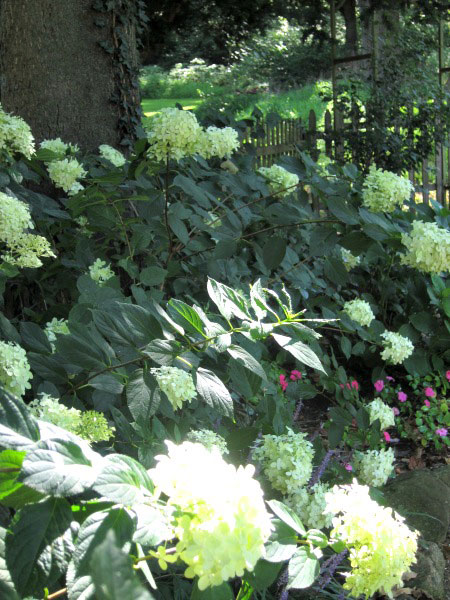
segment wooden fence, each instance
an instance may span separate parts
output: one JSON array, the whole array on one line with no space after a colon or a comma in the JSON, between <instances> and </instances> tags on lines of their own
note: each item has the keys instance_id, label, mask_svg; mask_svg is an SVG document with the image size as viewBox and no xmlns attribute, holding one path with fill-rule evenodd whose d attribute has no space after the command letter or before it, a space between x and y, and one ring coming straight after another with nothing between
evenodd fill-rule
<instances>
[{"instance_id":1,"label":"wooden fence","mask_svg":"<svg viewBox=\"0 0 450 600\"><path fill-rule=\"evenodd\" d=\"M316 162L322 153L330 158L340 160L343 156L344 148L341 133L344 127L350 127L356 134L359 129L359 124L355 121L346 125L338 119L336 133L333 128L331 112L326 111L324 116L323 127L319 129L315 112L311 110L309 114L308 123L303 122L300 118L281 120L274 126L263 123L253 128L248 128L241 147L246 151L250 146L255 155L259 166L272 166L281 156L292 155L298 155L299 151L307 151ZM450 138L446 144L436 144L434 156L427 160L423 160L420 166L409 172L409 178L415 186L416 194L422 195L422 200L428 204L431 196L444 206L450 207Z\"/></svg>"}]
</instances>

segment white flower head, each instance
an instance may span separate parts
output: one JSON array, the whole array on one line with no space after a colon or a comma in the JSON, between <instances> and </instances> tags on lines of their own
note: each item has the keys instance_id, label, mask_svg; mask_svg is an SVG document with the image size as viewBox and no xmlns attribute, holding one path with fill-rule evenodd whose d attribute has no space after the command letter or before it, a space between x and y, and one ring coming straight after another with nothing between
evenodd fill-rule
<instances>
[{"instance_id":1,"label":"white flower head","mask_svg":"<svg viewBox=\"0 0 450 600\"><path fill-rule=\"evenodd\" d=\"M239 147L238 131L230 127L218 128L210 125L206 130L199 138L197 153L206 158L215 157L222 158L229 158Z\"/></svg>"},{"instance_id":2,"label":"white flower head","mask_svg":"<svg viewBox=\"0 0 450 600\"><path fill-rule=\"evenodd\" d=\"M381 354L382 359L393 364L400 364L414 352L414 346L410 340L410 339L398 333L386 331L380 335L383 339L384 350Z\"/></svg>"},{"instance_id":3,"label":"white flower head","mask_svg":"<svg viewBox=\"0 0 450 600\"><path fill-rule=\"evenodd\" d=\"M361 260L360 256L356 256L354 255L348 250L344 248L341 248L341 254L342 260L347 271L349 271L353 268L354 268L360 264Z\"/></svg>"},{"instance_id":4,"label":"white flower head","mask_svg":"<svg viewBox=\"0 0 450 600\"><path fill-rule=\"evenodd\" d=\"M192 430L188 433L187 437L188 441L196 443L200 443L210 450L214 445L218 448L222 456L229 453L225 439L220 435L211 430L207 429L202 429L200 430Z\"/></svg>"},{"instance_id":5,"label":"white flower head","mask_svg":"<svg viewBox=\"0 0 450 600\"><path fill-rule=\"evenodd\" d=\"M329 485L320 482L308 489L304 487L297 492L286 497L284 501L298 514L303 524L308 528L321 529L331 527L332 521L332 515L326 512L326 502L325 495L330 489Z\"/></svg>"},{"instance_id":6,"label":"white flower head","mask_svg":"<svg viewBox=\"0 0 450 600\"><path fill-rule=\"evenodd\" d=\"M0 383L7 391L16 396L22 397L27 389L31 388L30 380L32 379L32 375L26 355L26 351L20 346L12 342L8 342L0 341Z\"/></svg>"},{"instance_id":7,"label":"white flower head","mask_svg":"<svg viewBox=\"0 0 450 600\"><path fill-rule=\"evenodd\" d=\"M408 200L415 188L408 179L397 175L391 172L379 169L372 165L366 178L363 185L363 205L373 212L393 212L397 206L401 206L404 202Z\"/></svg>"},{"instance_id":8,"label":"white flower head","mask_svg":"<svg viewBox=\"0 0 450 600\"><path fill-rule=\"evenodd\" d=\"M83 189L83 188L78 180L84 178L87 174L82 165L74 158L64 158L66 159L52 161L47 166L50 179L52 180L55 186L61 188L70 195L74 195Z\"/></svg>"},{"instance_id":9,"label":"white flower head","mask_svg":"<svg viewBox=\"0 0 450 600\"><path fill-rule=\"evenodd\" d=\"M198 143L202 130L194 114L191 112L174 108L166 108L153 118L150 131L148 133L148 138L151 145L148 151L148 156L159 161L166 161L167 158L173 159L177 161L187 156L193 155L197 150Z\"/></svg>"},{"instance_id":10,"label":"white flower head","mask_svg":"<svg viewBox=\"0 0 450 600\"><path fill-rule=\"evenodd\" d=\"M426 273L436 274L450 271L450 230L440 227L435 223L430 223L414 220L411 231L407 234L402 234L402 242L407 249L406 253L401 255L401 263L410 266Z\"/></svg>"},{"instance_id":11,"label":"white flower head","mask_svg":"<svg viewBox=\"0 0 450 600\"><path fill-rule=\"evenodd\" d=\"M379 398L377 398L368 404L370 423L371 424L378 419L380 420L380 426L381 430L384 430L395 425L395 418L392 409Z\"/></svg>"},{"instance_id":12,"label":"white flower head","mask_svg":"<svg viewBox=\"0 0 450 600\"><path fill-rule=\"evenodd\" d=\"M104 144L99 146L100 155L111 163L116 167L122 167L126 162L126 158L121 152L114 148L106 144Z\"/></svg>"},{"instance_id":13,"label":"white flower head","mask_svg":"<svg viewBox=\"0 0 450 600\"><path fill-rule=\"evenodd\" d=\"M278 197L281 198L288 196L296 191L296 187L299 183L299 179L297 175L290 172L278 165L273 165L270 167L260 167L258 171L267 181L270 191Z\"/></svg>"},{"instance_id":14,"label":"white flower head","mask_svg":"<svg viewBox=\"0 0 450 600\"><path fill-rule=\"evenodd\" d=\"M35 152L34 139L29 126L21 117L11 115L5 112L0 105L0 150L3 149L10 153L22 153L26 158L30 159Z\"/></svg>"},{"instance_id":15,"label":"white flower head","mask_svg":"<svg viewBox=\"0 0 450 600\"><path fill-rule=\"evenodd\" d=\"M114 277L114 273L111 268L109 264L99 258L97 258L92 265L89 266L89 273L90 277L100 285L103 285L107 281L113 277Z\"/></svg>"},{"instance_id":16,"label":"white flower head","mask_svg":"<svg viewBox=\"0 0 450 600\"><path fill-rule=\"evenodd\" d=\"M359 299L354 299L354 300L346 302L343 309L348 315L352 320L356 322L362 326L369 326L372 321L375 317L373 312L369 303L363 300Z\"/></svg>"},{"instance_id":17,"label":"white flower head","mask_svg":"<svg viewBox=\"0 0 450 600\"><path fill-rule=\"evenodd\" d=\"M155 376L159 387L166 395L174 410L181 408L184 402L190 402L197 394L191 374L177 367L164 366L151 369L151 373Z\"/></svg>"},{"instance_id":18,"label":"white flower head","mask_svg":"<svg viewBox=\"0 0 450 600\"><path fill-rule=\"evenodd\" d=\"M394 468L394 452L392 448L377 450L370 450L363 452L355 451L354 459L354 463L358 478L361 482L370 486L379 487L385 484L392 473Z\"/></svg>"}]
</instances>

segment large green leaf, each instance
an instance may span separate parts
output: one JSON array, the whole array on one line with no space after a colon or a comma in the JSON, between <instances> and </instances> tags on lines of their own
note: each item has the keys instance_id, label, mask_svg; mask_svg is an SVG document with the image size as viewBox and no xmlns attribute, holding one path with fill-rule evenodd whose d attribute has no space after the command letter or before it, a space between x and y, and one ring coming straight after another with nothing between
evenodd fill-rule
<instances>
[{"instance_id":1,"label":"large green leaf","mask_svg":"<svg viewBox=\"0 0 450 600\"><path fill-rule=\"evenodd\" d=\"M20 324L20 331L25 348L26 347L36 352L50 354L52 350L49 340L42 329L36 323L22 321Z\"/></svg>"},{"instance_id":2,"label":"large green leaf","mask_svg":"<svg viewBox=\"0 0 450 600\"><path fill-rule=\"evenodd\" d=\"M305 535L306 531L300 519L296 513L289 507L283 503L279 501L275 500L270 500L268 504L274 513L285 523L295 531L301 535Z\"/></svg>"},{"instance_id":3,"label":"large green leaf","mask_svg":"<svg viewBox=\"0 0 450 600\"><path fill-rule=\"evenodd\" d=\"M251 320L246 300L240 293L225 285L218 282L210 278L208 280L207 287L208 293L210 297L217 306L221 314L229 321L234 316L240 319L247 320Z\"/></svg>"},{"instance_id":4,"label":"large green leaf","mask_svg":"<svg viewBox=\"0 0 450 600\"><path fill-rule=\"evenodd\" d=\"M8 448L18 450L27 450L35 442L40 439L39 429L36 420L30 415L27 407L22 400L13 396L0 387L0 447Z\"/></svg>"},{"instance_id":5,"label":"large green leaf","mask_svg":"<svg viewBox=\"0 0 450 600\"><path fill-rule=\"evenodd\" d=\"M196 372L196 387L198 392L208 405L214 408L219 412L228 416L233 416L233 402L230 393L220 379L212 372L203 368L199 368Z\"/></svg>"},{"instance_id":6,"label":"large green leaf","mask_svg":"<svg viewBox=\"0 0 450 600\"><path fill-rule=\"evenodd\" d=\"M133 417L136 422L145 422L154 415L160 403L160 391L155 379L150 373L138 368L130 378L126 388L127 403L130 411Z\"/></svg>"},{"instance_id":7,"label":"large green leaf","mask_svg":"<svg viewBox=\"0 0 450 600\"><path fill-rule=\"evenodd\" d=\"M161 327L149 310L141 306L120 302L110 302L105 305L99 310L93 310L93 318L97 328L103 335L113 343L123 346L132 346L136 348L140 347L148 343L155 338L161 337L162 333Z\"/></svg>"},{"instance_id":8,"label":"large green leaf","mask_svg":"<svg viewBox=\"0 0 450 600\"><path fill-rule=\"evenodd\" d=\"M13 582L8 568L6 562L6 551L5 542L7 534L7 530L1 527L0 528L0 598L3 600L20 600L20 599L15 590Z\"/></svg>"},{"instance_id":9,"label":"large green leaf","mask_svg":"<svg viewBox=\"0 0 450 600\"><path fill-rule=\"evenodd\" d=\"M203 324L201 316L195 309L182 301L175 299L171 299L168 304L172 308L175 313L183 318L182 326L186 327L187 324L190 325L192 330L198 333L205 334L204 324Z\"/></svg>"},{"instance_id":10,"label":"large green leaf","mask_svg":"<svg viewBox=\"0 0 450 600\"><path fill-rule=\"evenodd\" d=\"M288 581L287 588L302 589L306 588L312 585L320 571L320 564L318 559L311 551L308 547L303 546L299 548L292 558L290 559L288 567Z\"/></svg>"},{"instance_id":11,"label":"large green leaf","mask_svg":"<svg viewBox=\"0 0 450 600\"><path fill-rule=\"evenodd\" d=\"M135 504L131 507L137 518L136 530L133 539L134 542L142 544L144 546L156 546L165 540L173 539L173 531L161 511L147 504Z\"/></svg>"},{"instance_id":12,"label":"large green leaf","mask_svg":"<svg viewBox=\"0 0 450 600\"><path fill-rule=\"evenodd\" d=\"M64 575L69 561L73 552L73 542L70 528L72 517L70 504L63 498L49 498L42 502L26 506L20 510L10 529L12 533L6 537L6 561L17 590L22 596L35 593L37 589L51 585L57 580Z\"/></svg>"},{"instance_id":13,"label":"large green leaf","mask_svg":"<svg viewBox=\"0 0 450 600\"><path fill-rule=\"evenodd\" d=\"M327 206L331 213L336 216L340 220L349 225L355 225L359 223L360 219L357 210L345 200L342 198L334 196L328 196L326 200Z\"/></svg>"},{"instance_id":14,"label":"large green leaf","mask_svg":"<svg viewBox=\"0 0 450 600\"><path fill-rule=\"evenodd\" d=\"M260 363L248 352L240 346L232 345L227 348L227 352L231 355L230 356L249 370L255 373L265 381L268 381L264 370Z\"/></svg>"},{"instance_id":15,"label":"large green leaf","mask_svg":"<svg viewBox=\"0 0 450 600\"><path fill-rule=\"evenodd\" d=\"M91 562L91 571L96 600L153 600L154 596L142 586L134 569L130 556L123 551L113 531L109 531L104 541L94 550Z\"/></svg>"},{"instance_id":16,"label":"large green leaf","mask_svg":"<svg viewBox=\"0 0 450 600\"><path fill-rule=\"evenodd\" d=\"M292 354L299 362L323 372L326 373L317 355L307 345L300 341L295 341L287 336L276 334L271 334L277 343L284 349Z\"/></svg>"},{"instance_id":17,"label":"large green leaf","mask_svg":"<svg viewBox=\"0 0 450 600\"><path fill-rule=\"evenodd\" d=\"M195 582L191 592L190 600L234 600L234 595L229 584L225 582L218 586L209 587L204 590L199 590L197 582Z\"/></svg>"},{"instance_id":18,"label":"large green leaf","mask_svg":"<svg viewBox=\"0 0 450 600\"><path fill-rule=\"evenodd\" d=\"M155 339L147 345L144 351L144 354L150 357L157 364L166 366L171 365L182 350L180 343L173 340Z\"/></svg>"},{"instance_id":19,"label":"large green leaf","mask_svg":"<svg viewBox=\"0 0 450 600\"><path fill-rule=\"evenodd\" d=\"M145 469L136 461L132 458L124 455L115 454L117 455L110 455L104 459L103 465L96 479L94 489L103 497L109 500L126 505L131 505L136 502L139 503L145 502L146 497L152 496L153 486L152 482Z\"/></svg>"},{"instance_id":20,"label":"large green leaf","mask_svg":"<svg viewBox=\"0 0 450 600\"><path fill-rule=\"evenodd\" d=\"M42 493L63 496L79 494L91 488L95 481L98 473L98 468L94 468L94 462L99 466L102 460L100 456L90 449L89 445L81 440L78 444L69 440L50 439L38 442L32 450L28 453L23 462L22 471L19 478L21 482Z\"/></svg>"},{"instance_id":21,"label":"large green leaf","mask_svg":"<svg viewBox=\"0 0 450 600\"><path fill-rule=\"evenodd\" d=\"M70 600L83 600L94 599L95 595L94 585L91 576L91 565L94 551L107 537L109 531L113 530L119 548L129 552L134 531L134 520L126 509L120 508L107 509L93 513L84 521L79 530L73 555L68 569L67 578L68 595Z\"/></svg>"},{"instance_id":22,"label":"large green leaf","mask_svg":"<svg viewBox=\"0 0 450 600\"><path fill-rule=\"evenodd\" d=\"M281 263L285 255L286 251L287 244L286 239L278 237L272 237L268 239L263 248L263 260L266 267L270 270L276 269Z\"/></svg>"},{"instance_id":23,"label":"large green leaf","mask_svg":"<svg viewBox=\"0 0 450 600\"><path fill-rule=\"evenodd\" d=\"M0 500L3 505L17 509L21 508L29 503L36 502L43 497L41 494L24 485L17 480L20 472L24 457L26 453L12 450L6 450L0 453Z\"/></svg>"}]
</instances>

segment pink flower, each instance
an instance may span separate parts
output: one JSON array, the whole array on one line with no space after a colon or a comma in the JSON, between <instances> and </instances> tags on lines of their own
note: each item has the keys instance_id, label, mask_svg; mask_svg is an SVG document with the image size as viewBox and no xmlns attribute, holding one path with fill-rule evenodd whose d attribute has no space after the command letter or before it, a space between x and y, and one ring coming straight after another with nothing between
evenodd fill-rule
<instances>
[{"instance_id":1,"label":"pink flower","mask_svg":"<svg viewBox=\"0 0 450 600\"><path fill-rule=\"evenodd\" d=\"M286 376L282 374L280 374L279 379L280 384L283 392L287 389L288 385L288 381L286 380Z\"/></svg>"},{"instance_id":2,"label":"pink flower","mask_svg":"<svg viewBox=\"0 0 450 600\"><path fill-rule=\"evenodd\" d=\"M446 377L449 382L450 380L450 370L447 370L446 373Z\"/></svg>"},{"instance_id":3,"label":"pink flower","mask_svg":"<svg viewBox=\"0 0 450 600\"><path fill-rule=\"evenodd\" d=\"M347 389L351 389L350 383L346 383L346 385Z\"/></svg>"},{"instance_id":4,"label":"pink flower","mask_svg":"<svg viewBox=\"0 0 450 600\"><path fill-rule=\"evenodd\" d=\"M353 471L353 468L351 464L347 463L344 465L346 470L349 471Z\"/></svg>"},{"instance_id":5,"label":"pink flower","mask_svg":"<svg viewBox=\"0 0 450 600\"><path fill-rule=\"evenodd\" d=\"M439 436L442 437L446 437L448 433L448 430L445 428L438 428L440 429L436 429L435 433Z\"/></svg>"},{"instance_id":6,"label":"pink flower","mask_svg":"<svg viewBox=\"0 0 450 600\"><path fill-rule=\"evenodd\" d=\"M390 434L387 432L383 432L383 435L386 442L390 442L391 440Z\"/></svg>"},{"instance_id":7,"label":"pink flower","mask_svg":"<svg viewBox=\"0 0 450 600\"><path fill-rule=\"evenodd\" d=\"M351 387L356 390L358 391L359 389L359 385L357 381L356 380L352 380L354 381L351 381Z\"/></svg>"},{"instance_id":8,"label":"pink flower","mask_svg":"<svg viewBox=\"0 0 450 600\"><path fill-rule=\"evenodd\" d=\"M392 410L394 415L397 416L398 416L400 412L398 408L397 407L393 407Z\"/></svg>"},{"instance_id":9,"label":"pink flower","mask_svg":"<svg viewBox=\"0 0 450 600\"><path fill-rule=\"evenodd\" d=\"M382 380L377 380L374 384L374 386L377 392L381 392L383 390L384 386L384 381Z\"/></svg>"},{"instance_id":10,"label":"pink flower","mask_svg":"<svg viewBox=\"0 0 450 600\"><path fill-rule=\"evenodd\" d=\"M407 399L407 394L402 391L398 392L398 400L401 402L405 402Z\"/></svg>"},{"instance_id":11,"label":"pink flower","mask_svg":"<svg viewBox=\"0 0 450 600\"><path fill-rule=\"evenodd\" d=\"M428 397L433 397L435 396L435 392L431 387L427 387L426 389L425 387L425 395Z\"/></svg>"},{"instance_id":12,"label":"pink flower","mask_svg":"<svg viewBox=\"0 0 450 600\"><path fill-rule=\"evenodd\" d=\"M386 376L387 381L392 382L396 381L395 380L394 378L390 376Z\"/></svg>"},{"instance_id":13,"label":"pink flower","mask_svg":"<svg viewBox=\"0 0 450 600\"><path fill-rule=\"evenodd\" d=\"M292 370L290 375L290 379L293 381L294 381L298 380L302 378L302 373L297 370Z\"/></svg>"},{"instance_id":14,"label":"pink flower","mask_svg":"<svg viewBox=\"0 0 450 600\"><path fill-rule=\"evenodd\" d=\"M425 399L424 402L425 406L430 407L430 405L431 405L429 400L427 399Z\"/></svg>"},{"instance_id":15,"label":"pink flower","mask_svg":"<svg viewBox=\"0 0 450 600\"><path fill-rule=\"evenodd\" d=\"M340 388L343 389L344 389L345 385L344 387L344 384L340 383L342 384L339 384Z\"/></svg>"}]
</instances>

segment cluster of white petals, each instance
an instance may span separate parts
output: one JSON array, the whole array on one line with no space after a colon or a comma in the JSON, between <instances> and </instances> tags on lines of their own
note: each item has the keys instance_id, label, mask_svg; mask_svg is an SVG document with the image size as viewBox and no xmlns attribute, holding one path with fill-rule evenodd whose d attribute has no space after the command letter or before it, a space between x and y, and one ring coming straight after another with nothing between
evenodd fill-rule
<instances>
[{"instance_id":1,"label":"cluster of white petals","mask_svg":"<svg viewBox=\"0 0 450 600\"><path fill-rule=\"evenodd\" d=\"M220 435L211 430L207 429L203 429L199 430L192 430L188 433L187 437L188 441L195 443L200 443L208 449L210 449L214 446L218 448L222 456L229 453L227 446L226 440Z\"/></svg>"},{"instance_id":2,"label":"cluster of white petals","mask_svg":"<svg viewBox=\"0 0 450 600\"><path fill-rule=\"evenodd\" d=\"M392 448L377 450L370 450L363 452L355 451L354 458L354 464L357 474L358 480L370 486L379 487L385 484L393 471L394 465L394 452Z\"/></svg>"},{"instance_id":3,"label":"cluster of white petals","mask_svg":"<svg viewBox=\"0 0 450 600\"><path fill-rule=\"evenodd\" d=\"M395 418L392 409L379 398L377 398L370 402L367 407L369 412L370 424L371 424L378 419L380 420L380 426L381 430L384 430L395 425Z\"/></svg>"},{"instance_id":4,"label":"cluster of white petals","mask_svg":"<svg viewBox=\"0 0 450 600\"><path fill-rule=\"evenodd\" d=\"M354 268L360 264L361 260L360 256L356 256L354 255L348 250L344 248L341 248L341 254L342 260L347 271L349 271L353 268Z\"/></svg>"},{"instance_id":5,"label":"cluster of white petals","mask_svg":"<svg viewBox=\"0 0 450 600\"><path fill-rule=\"evenodd\" d=\"M109 264L99 258L97 258L92 265L89 266L89 273L90 277L100 285L102 285L114 276L114 273L111 268Z\"/></svg>"},{"instance_id":6,"label":"cluster of white petals","mask_svg":"<svg viewBox=\"0 0 450 600\"><path fill-rule=\"evenodd\" d=\"M436 223L424 222L415 220L412 224L412 230L407 234L402 234L402 242L408 251L401 255L401 263L410 266L426 273L436 274L450 271L450 230L440 227Z\"/></svg>"},{"instance_id":7,"label":"cluster of white petals","mask_svg":"<svg viewBox=\"0 0 450 600\"><path fill-rule=\"evenodd\" d=\"M16 153L20 153L29 159L34 154L35 150L34 143L34 139L29 126L21 117L16 116L6 113L0 105L0 150L4 150L11 154Z\"/></svg>"},{"instance_id":8,"label":"cluster of white petals","mask_svg":"<svg viewBox=\"0 0 450 600\"><path fill-rule=\"evenodd\" d=\"M393 364L400 364L414 352L414 346L410 340L410 339L398 333L386 331L380 335L383 339L382 343L384 348L381 354L382 359Z\"/></svg>"},{"instance_id":9,"label":"cluster of white petals","mask_svg":"<svg viewBox=\"0 0 450 600\"><path fill-rule=\"evenodd\" d=\"M363 300L359 299L354 299L354 300L346 302L343 309L348 315L352 320L356 322L362 326L369 326L371 322L375 317L373 312L369 303Z\"/></svg>"},{"instance_id":10,"label":"cluster of white petals","mask_svg":"<svg viewBox=\"0 0 450 600\"><path fill-rule=\"evenodd\" d=\"M330 490L329 485L320 482L308 489L306 486L297 492L286 497L284 501L289 506L298 514L303 524L308 528L321 529L331 527L332 521L332 515L326 512L326 501L325 494Z\"/></svg>"},{"instance_id":11,"label":"cluster of white petals","mask_svg":"<svg viewBox=\"0 0 450 600\"><path fill-rule=\"evenodd\" d=\"M306 433L295 433L287 427L287 433L283 435L264 435L253 451L253 458L261 464L264 473L274 489L278 490L285 495L290 495L296 493L307 483L311 476L313 467L312 460L314 455L313 446L306 438Z\"/></svg>"},{"instance_id":12,"label":"cluster of white petals","mask_svg":"<svg viewBox=\"0 0 450 600\"><path fill-rule=\"evenodd\" d=\"M193 380L192 375L185 371L176 367L164 366L151 369L151 373L155 376L159 387L166 395L174 410L181 408L184 402L190 402L196 395L196 391Z\"/></svg>"},{"instance_id":13,"label":"cluster of white petals","mask_svg":"<svg viewBox=\"0 0 450 600\"><path fill-rule=\"evenodd\" d=\"M82 165L74 158L65 158L60 160L54 160L47 165L49 176L55 186L61 188L69 195L74 195L81 191L83 188L78 180L84 178L87 174Z\"/></svg>"},{"instance_id":14,"label":"cluster of white petals","mask_svg":"<svg viewBox=\"0 0 450 600\"><path fill-rule=\"evenodd\" d=\"M44 150L48 150L55 154L54 160L59 160L64 159L68 152L76 152L79 150L78 146L70 144L63 142L58 136L58 138L47 140L42 141L40 144L40 149ZM50 161L44 161L47 162L52 162Z\"/></svg>"},{"instance_id":15,"label":"cluster of white petals","mask_svg":"<svg viewBox=\"0 0 450 600\"><path fill-rule=\"evenodd\" d=\"M331 535L343 541L349 550L349 557L352 570L345 574L346 580L343 587L350 592L353 597L358 598L361 594L370 599L376 592L387 594L391 599L393 586L403 586L402 575L409 571L411 565L415 560L418 533L410 530L404 522L403 518L389 508L382 507L370 498L368 486L359 485L355 480L351 485L335 486L326 495L327 511L333 514L333 528Z\"/></svg>"},{"instance_id":16,"label":"cluster of white petals","mask_svg":"<svg viewBox=\"0 0 450 600\"><path fill-rule=\"evenodd\" d=\"M391 172L379 169L372 165L366 178L363 185L363 205L373 212L393 212L397 206L400 206L409 199L414 188L410 181L406 178L397 175Z\"/></svg>"},{"instance_id":17,"label":"cluster of white petals","mask_svg":"<svg viewBox=\"0 0 450 600\"><path fill-rule=\"evenodd\" d=\"M229 158L239 147L238 131L230 127L218 128L210 125L206 130L201 137L198 144L197 153L205 158L217 157L220 158Z\"/></svg>"},{"instance_id":18,"label":"cluster of white petals","mask_svg":"<svg viewBox=\"0 0 450 600\"><path fill-rule=\"evenodd\" d=\"M299 183L299 179L297 175L290 172L278 165L273 165L270 167L260 167L258 171L267 181L267 183L272 194L276 195L279 199L288 196L296 191L296 187Z\"/></svg>"},{"instance_id":19,"label":"cluster of white petals","mask_svg":"<svg viewBox=\"0 0 450 600\"><path fill-rule=\"evenodd\" d=\"M186 442L178 446L167 440L168 455L157 456L157 466L148 472L156 487L156 494L164 494L168 499L168 504L178 509L174 516L174 531L178 540L174 555L170 554L170 563L180 558L187 566L184 575L189 578L198 577L198 590L219 585L235 576L242 577L245 570L252 571L259 559L263 557L265 544L272 530L271 520L265 506L261 486L253 477L255 468L251 465L236 467L224 461L218 448L214 446L209 450L201 444ZM169 557L161 547L158 552L162 552L162 567Z\"/></svg>"},{"instance_id":20,"label":"cluster of white petals","mask_svg":"<svg viewBox=\"0 0 450 600\"><path fill-rule=\"evenodd\" d=\"M114 148L106 144L99 145L100 156L107 160L111 163L116 167L120 167L124 165L126 161L125 156L121 152Z\"/></svg>"},{"instance_id":21,"label":"cluster of white petals","mask_svg":"<svg viewBox=\"0 0 450 600\"><path fill-rule=\"evenodd\" d=\"M22 397L26 389L31 388L30 380L32 379L32 375L25 351L21 346L12 342L8 342L0 341L0 385L15 396Z\"/></svg>"}]
</instances>

